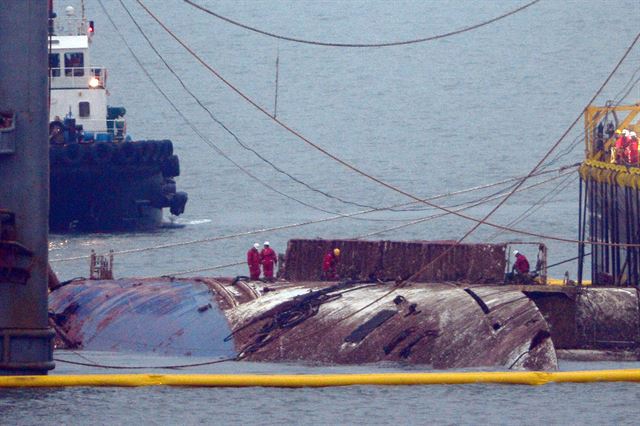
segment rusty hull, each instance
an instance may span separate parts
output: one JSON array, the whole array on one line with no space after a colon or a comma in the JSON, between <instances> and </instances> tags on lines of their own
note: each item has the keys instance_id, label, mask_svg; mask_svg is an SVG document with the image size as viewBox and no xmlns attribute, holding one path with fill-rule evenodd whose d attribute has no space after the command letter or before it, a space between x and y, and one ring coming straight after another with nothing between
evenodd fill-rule
<instances>
[{"instance_id":1,"label":"rusty hull","mask_svg":"<svg viewBox=\"0 0 640 426\"><path fill-rule=\"evenodd\" d=\"M318 239L294 239L289 241L286 253L284 278L292 282L305 281L319 281L321 277L321 268L323 256L334 248L339 248L341 253L337 268L338 275L345 278L365 280L374 278L381 280L410 279L416 282L441 282L448 281L474 283L503 283L506 264L506 244L455 244L455 242L403 241L324 240Z\"/></svg>"},{"instance_id":2,"label":"rusty hull","mask_svg":"<svg viewBox=\"0 0 640 426\"><path fill-rule=\"evenodd\" d=\"M576 314L576 333L580 348L589 349L640 349L640 319L638 289L634 288L593 288L577 293Z\"/></svg>"},{"instance_id":3,"label":"rusty hull","mask_svg":"<svg viewBox=\"0 0 640 426\"><path fill-rule=\"evenodd\" d=\"M248 359L263 361L298 361L323 363L354 364L386 361L429 365L435 368L500 367L521 369L546 370L558 368L555 352L547 324L535 305L521 292L483 286L463 287L439 284L411 284L398 288L388 285L357 284L340 286L326 293L327 283L309 282L284 286L251 302L240 305L227 313L235 332L234 341L237 351Z\"/></svg>"},{"instance_id":4,"label":"rusty hull","mask_svg":"<svg viewBox=\"0 0 640 426\"><path fill-rule=\"evenodd\" d=\"M484 286L463 287L441 284L410 283L400 288L374 283L279 282L275 284L211 278L179 279L159 278L73 282L51 293L50 303L57 328L82 348L95 350L136 351L170 354L212 356L232 356L255 361L296 361L335 364L353 364L385 361L428 365L438 368L490 367L544 370L555 369L558 365L546 322L536 307L522 292Z\"/></svg>"}]
</instances>

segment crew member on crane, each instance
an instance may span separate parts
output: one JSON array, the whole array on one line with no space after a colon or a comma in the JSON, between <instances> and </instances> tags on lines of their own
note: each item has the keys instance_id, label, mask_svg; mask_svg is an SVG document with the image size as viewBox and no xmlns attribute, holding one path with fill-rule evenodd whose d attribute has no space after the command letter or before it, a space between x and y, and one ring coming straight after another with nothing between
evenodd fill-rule
<instances>
[{"instance_id":1,"label":"crew member on crane","mask_svg":"<svg viewBox=\"0 0 640 426\"><path fill-rule=\"evenodd\" d=\"M260 260L261 258L259 250L259 244L255 243L247 252L247 261L249 269L250 275L250 280L259 280L261 272L260 265Z\"/></svg>"},{"instance_id":2,"label":"crew member on crane","mask_svg":"<svg viewBox=\"0 0 640 426\"><path fill-rule=\"evenodd\" d=\"M323 259L322 270L322 279L325 281L332 281L338 279L337 270L337 265L340 254L340 248L335 248L326 254Z\"/></svg>"},{"instance_id":3,"label":"crew member on crane","mask_svg":"<svg viewBox=\"0 0 640 426\"><path fill-rule=\"evenodd\" d=\"M268 241L264 241L264 247L260 253L261 265L262 263L264 277L266 281L273 282L274 280L274 265L277 264L277 256L274 250L270 248L270 245Z\"/></svg>"},{"instance_id":4,"label":"crew member on crane","mask_svg":"<svg viewBox=\"0 0 640 426\"><path fill-rule=\"evenodd\" d=\"M525 256L517 250L514 250L513 254L514 253L516 260L513 267L513 270L517 275L524 276L528 275L530 268L529 262Z\"/></svg>"},{"instance_id":5,"label":"crew member on crane","mask_svg":"<svg viewBox=\"0 0 640 426\"><path fill-rule=\"evenodd\" d=\"M637 133L633 131L629 133L629 141L626 150L626 154L627 162L631 165L638 165L639 158L639 154L638 139L636 134Z\"/></svg>"},{"instance_id":6,"label":"crew member on crane","mask_svg":"<svg viewBox=\"0 0 640 426\"><path fill-rule=\"evenodd\" d=\"M627 140L628 130L624 129L622 130L616 130L616 135L618 135L617 140L616 138L615 144L611 151L611 163L616 163L620 164L622 159L624 155L625 149L628 144Z\"/></svg>"}]
</instances>

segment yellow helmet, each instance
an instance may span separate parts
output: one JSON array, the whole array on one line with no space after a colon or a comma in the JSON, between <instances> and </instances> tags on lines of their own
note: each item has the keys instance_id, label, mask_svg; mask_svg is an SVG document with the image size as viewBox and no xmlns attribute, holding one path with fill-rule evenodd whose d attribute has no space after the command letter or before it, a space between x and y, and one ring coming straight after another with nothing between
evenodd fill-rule
<instances>
[{"instance_id":1,"label":"yellow helmet","mask_svg":"<svg viewBox=\"0 0 640 426\"><path fill-rule=\"evenodd\" d=\"M615 134L618 134L619 135L623 133L622 129L616 129Z\"/></svg>"},{"instance_id":2,"label":"yellow helmet","mask_svg":"<svg viewBox=\"0 0 640 426\"><path fill-rule=\"evenodd\" d=\"M334 248L333 252L335 256L339 256L340 254L340 249L338 248Z\"/></svg>"}]
</instances>

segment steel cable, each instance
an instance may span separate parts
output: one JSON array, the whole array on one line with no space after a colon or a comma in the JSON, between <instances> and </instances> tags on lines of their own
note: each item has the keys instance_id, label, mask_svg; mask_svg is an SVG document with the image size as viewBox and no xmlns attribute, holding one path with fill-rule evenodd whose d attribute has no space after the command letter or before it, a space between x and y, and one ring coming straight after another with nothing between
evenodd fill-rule
<instances>
[{"instance_id":1,"label":"steel cable","mask_svg":"<svg viewBox=\"0 0 640 426\"><path fill-rule=\"evenodd\" d=\"M406 279L395 284L391 289L364 306L341 318L330 326L333 327L378 303L392 294L398 289L415 279L428 269L440 259L447 255L457 246L476 230L481 224L503 205L522 185L526 181L526 177L516 185L507 196L502 199L483 219L477 223L451 246ZM583 111L590 105L591 105L607 84L640 38L640 31L634 39L614 68L584 108ZM531 175L543 164L546 159L562 141L566 135L576 124L582 116L582 112L578 116L561 137L548 151L540 160L537 164L528 174ZM307 339L325 331L329 327L321 327L309 335L305 336Z\"/></svg>"},{"instance_id":2,"label":"steel cable","mask_svg":"<svg viewBox=\"0 0 640 426\"><path fill-rule=\"evenodd\" d=\"M129 254L183 246L201 243L205 243L223 240L276 231L332 221L352 216L366 214L387 209L387 207L380 207L380 208L364 210L340 215L336 215L320 219L294 223L273 227L265 228L220 236L217 236L194 240L150 246L125 250L115 251L112 253L115 255ZM493 184L481 186L434 196L430 199L437 199L485 188L496 185L494 182ZM49 263L55 263L89 259L90 255L78 256L60 259L50 259ZM394 204L392 207L396 207L405 206L416 202ZM520 178L512 178L501 182L506 182ZM543 175L551 171L545 171Z\"/></svg>"},{"instance_id":3,"label":"steel cable","mask_svg":"<svg viewBox=\"0 0 640 426\"><path fill-rule=\"evenodd\" d=\"M350 201L321 190L312 186L284 170L268 159L256 150L245 143L240 139L238 135L213 114L210 108L205 105L186 84L182 78L178 75L173 67L166 61L164 57L153 44L143 29L137 22L122 0L118 0L136 27L147 43L171 74L176 78L183 88L194 100L210 117L216 123L236 141L236 143L244 149L251 152L262 161L267 164L279 173L284 175L290 179L314 192L318 193L328 198L337 200L342 203L364 208L372 208L375 206ZM337 214L335 212L317 208L316 209L326 213ZM152 79L151 75L145 72L148 78ZM114 21L109 18L112 24L115 27ZM141 62L137 61L139 65L144 68ZM128 50L135 56L131 48ZM103 5L103 9L108 16L108 14ZM124 38L118 30L121 38ZM374 219L364 219L367 220L376 220Z\"/></svg>"},{"instance_id":4,"label":"steel cable","mask_svg":"<svg viewBox=\"0 0 640 426\"><path fill-rule=\"evenodd\" d=\"M367 234L350 237L356 240L411 226L448 215L448 213L444 212L414 220L406 223ZM236 262L234 263L224 264L201 268L163 274L165 276L183 275L195 272L201 272L221 269L232 266L237 266L245 263L243 262ZM545 184L568 175L573 172L567 172L565 173L551 178L544 181L533 184L525 188L522 188L523 191L538 186ZM470 206L462 207L458 210L466 210L494 200L500 198L500 195L493 195L490 199L479 201L474 201Z\"/></svg>"},{"instance_id":5,"label":"steel cable","mask_svg":"<svg viewBox=\"0 0 640 426\"><path fill-rule=\"evenodd\" d=\"M212 11L190 0L182 0L187 4L221 20L250 31L281 40L311 45L330 47L363 48L374 48L400 46L422 43L442 39L474 30L488 25L501 20L524 10L540 1L541 0L534 0L526 4L508 12L483 22L469 26L453 31L441 34L417 39L391 42L363 44L361 43L333 43L296 38L280 35L262 30L239 22L223 16Z\"/></svg>"},{"instance_id":6,"label":"steel cable","mask_svg":"<svg viewBox=\"0 0 640 426\"><path fill-rule=\"evenodd\" d=\"M479 219L453 211L423 200L416 196L381 179L363 171L350 163L338 157L319 145L313 142L271 114L231 83L205 61L181 39L174 33L152 12L146 6L141 0L135 0L153 20L157 22L163 29L168 34L199 62L217 78L238 95L284 129L302 141L350 170L391 190L416 201L422 202L430 206L450 213L476 223L463 239L472 233L481 225L489 226L539 238L574 243L578 242L574 239L557 237L521 230L513 229L490 222L486 220L511 197L507 197L483 219ZM532 176L544 162L555 150L574 127L582 116L583 108L580 114L558 140L553 145L529 174L517 185L515 189ZM595 95L591 98L589 105L593 102L621 65L637 42L640 37L640 33L638 33L612 72ZM629 244L609 243L628 247L635 246ZM594 244L597 242L589 242Z\"/></svg>"},{"instance_id":7,"label":"steel cable","mask_svg":"<svg viewBox=\"0 0 640 426\"><path fill-rule=\"evenodd\" d=\"M560 139L540 161L528 175L525 179L521 180L512 190L490 213L486 215L484 219L475 224L467 233L456 242L456 246L467 237L489 218L504 202L518 190L526 180L532 176L534 172L538 169L563 139L566 134L574 127L580 117L579 116ZM640 36L640 32L634 41L616 67L600 88L589 104L595 99L608 82L636 42ZM338 322L343 321L384 298L395 290L395 288L385 294L354 313L342 318ZM207 363L190 364L187 366L205 365L237 359L237 357L224 360L211 361ZM435 259L418 272L411 277L414 277L420 273L438 259ZM172 367L140 367L143 368L181 368L178 366L174 366ZM118 368L111 366L107 368ZM124 367L127 368L134 368L132 367ZM61 362L65 362L63 359Z\"/></svg>"},{"instance_id":8,"label":"steel cable","mask_svg":"<svg viewBox=\"0 0 640 426\"><path fill-rule=\"evenodd\" d=\"M256 176L234 160L216 145L205 137L197 128L180 110L177 106L157 83L149 73L132 49L108 13L101 0L97 0L102 7L104 12L129 50L136 61L147 77L169 104L182 118L197 136L217 152L217 153L230 162L237 168L246 174L252 179L271 190L293 201L311 208L332 214L337 213L322 209L283 193Z\"/></svg>"}]
</instances>

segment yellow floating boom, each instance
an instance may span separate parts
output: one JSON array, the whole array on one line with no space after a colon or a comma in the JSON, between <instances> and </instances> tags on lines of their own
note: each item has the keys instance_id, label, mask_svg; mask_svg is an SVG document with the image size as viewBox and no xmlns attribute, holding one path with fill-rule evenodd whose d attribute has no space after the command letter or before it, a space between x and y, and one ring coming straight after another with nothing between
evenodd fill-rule
<instances>
[{"instance_id":1,"label":"yellow floating boom","mask_svg":"<svg viewBox=\"0 0 640 426\"><path fill-rule=\"evenodd\" d=\"M284 387L288 388L307 387L322 387L364 385L434 385L488 383L501 384L540 385L551 383L633 382L640 382L640 369L625 369L620 370L571 371L567 372L474 372L408 373L355 374L297 375L214 374L163 375L157 374L121 374L38 376L12 376L0 377L0 387L8 388L17 387L93 387L97 386L104 387L170 386L189 387Z\"/></svg>"}]
</instances>

